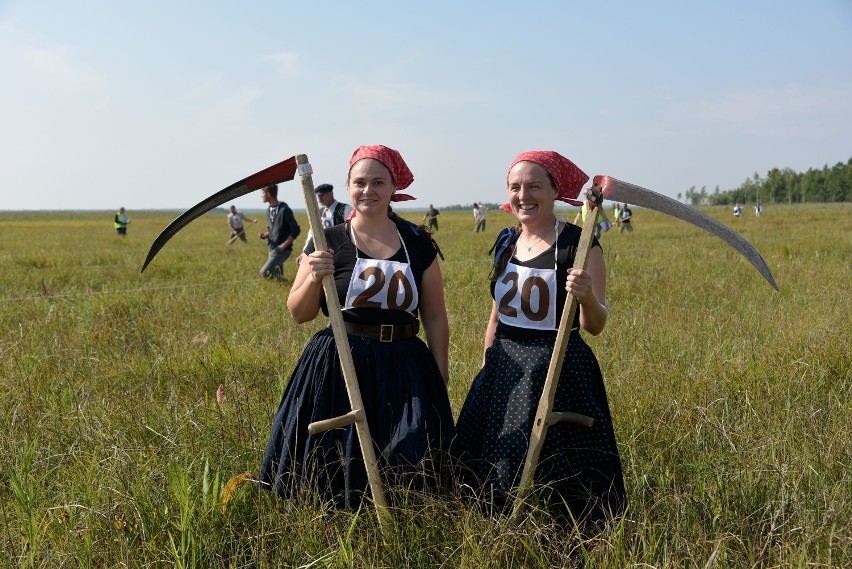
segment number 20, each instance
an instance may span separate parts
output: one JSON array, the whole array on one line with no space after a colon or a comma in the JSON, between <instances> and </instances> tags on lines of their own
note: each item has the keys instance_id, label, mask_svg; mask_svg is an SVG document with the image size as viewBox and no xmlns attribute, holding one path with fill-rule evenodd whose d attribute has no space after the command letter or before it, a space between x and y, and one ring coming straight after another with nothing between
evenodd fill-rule
<instances>
[{"instance_id":1,"label":"number 20","mask_svg":"<svg viewBox=\"0 0 852 569\"><path fill-rule=\"evenodd\" d=\"M387 299L389 309L395 310L408 308L413 299L413 291L412 286L402 271L395 271L388 284ZM368 281L371 277L375 278L375 282L355 298L352 305L357 308L381 308L381 303L370 299L382 291L385 285L385 273L377 267L367 267L359 276L360 280ZM397 303L400 287L403 287L404 297L402 303Z\"/></svg>"},{"instance_id":2,"label":"number 20","mask_svg":"<svg viewBox=\"0 0 852 569\"><path fill-rule=\"evenodd\" d=\"M521 290L521 310L529 321L542 321L547 315L549 304L549 290L545 280L540 277L533 276L524 280ZM501 279L503 284L511 284L510 288L500 300L498 307L500 313L512 318L517 318L517 310L510 305L518 293L518 284L519 276L517 272L509 272ZM538 309L533 311L531 303L532 288L538 288L539 298Z\"/></svg>"}]
</instances>

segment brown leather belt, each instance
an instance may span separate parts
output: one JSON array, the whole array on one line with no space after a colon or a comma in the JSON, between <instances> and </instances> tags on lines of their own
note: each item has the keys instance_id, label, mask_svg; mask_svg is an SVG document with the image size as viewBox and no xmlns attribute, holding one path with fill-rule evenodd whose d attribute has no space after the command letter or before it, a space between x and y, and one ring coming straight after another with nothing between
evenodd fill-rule
<instances>
[{"instance_id":1,"label":"brown leather belt","mask_svg":"<svg viewBox=\"0 0 852 569\"><path fill-rule=\"evenodd\" d=\"M381 342L392 342L402 340L416 336L419 330L419 320L409 324L367 324L351 322L344 322L347 333L371 339L379 340Z\"/></svg>"}]
</instances>

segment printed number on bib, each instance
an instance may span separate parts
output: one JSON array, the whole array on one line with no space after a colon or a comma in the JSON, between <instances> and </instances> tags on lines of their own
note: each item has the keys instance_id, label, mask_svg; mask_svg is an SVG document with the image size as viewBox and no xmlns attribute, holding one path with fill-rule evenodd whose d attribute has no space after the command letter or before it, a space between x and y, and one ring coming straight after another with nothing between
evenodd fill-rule
<instances>
[{"instance_id":1,"label":"printed number on bib","mask_svg":"<svg viewBox=\"0 0 852 569\"><path fill-rule=\"evenodd\" d=\"M366 308L400 310L412 312L417 305L418 297L411 272L407 264L394 262L358 259L347 293L346 308Z\"/></svg>"},{"instance_id":2,"label":"printed number on bib","mask_svg":"<svg viewBox=\"0 0 852 569\"><path fill-rule=\"evenodd\" d=\"M551 269L535 269L509 264L504 274L498 281L495 287L495 296L501 321L512 326L540 329L555 329L556 319L555 271Z\"/></svg>"}]
</instances>

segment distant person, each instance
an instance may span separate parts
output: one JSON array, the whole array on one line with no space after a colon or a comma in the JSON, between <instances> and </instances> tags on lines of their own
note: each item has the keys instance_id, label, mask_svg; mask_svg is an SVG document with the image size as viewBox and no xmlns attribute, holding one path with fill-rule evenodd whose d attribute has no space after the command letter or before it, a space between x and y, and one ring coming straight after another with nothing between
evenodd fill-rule
<instances>
[{"instance_id":1,"label":"distant person","mask_svg":"<svg viewBox=\"0 0 852 569\"><path fill-rule=\"evenodd\" d=\"M320 184L315 189L317 200L320 210L320 220L323 228L326 229L344 223L353 211L352 206L346 203L338 202L334 197L332 184ZM309 231L302 253L295 261L299 265L312 238L312 230Z\"/></svg>"},{"instance_id":2,"label":"distant person","mask_svg":"<svg viewBox=\"0 0 852 569\"><path fill-rule=\"evenodd\" d=\"M114 219L114 226L118 236L127 236L127 226L130 222L130 221L125 212L125 207L120 207L119 211L115 214Z\"/></svg>"},{"instance_id":3,"label":"distant person","mask_svg":"<svg viewBox=\"0 0 852 569\"><path fill-rule=\"evenodd\" d=\"M733 215L736 217L740 217L742 213L742 209L739 203L737 202L733 210Z\"/></svg>"},{"instance_id":4,"label":"distant person","mask_svg":"<svg viewBox=\"0 0 852 569\"><path fill-rule=\"evenodd\" d=\"M260 233L259 238L267 240L269 251L268 259L260 270L260 276L267 278L284 281L283 266L292 253L292 246L295 239L300 234L300 228L296 221L292 211L286 203L277 199L278 188L276 183L261 189L262 201L268 204L267 216L268 230Z\"/></svg>"},{"instance_id":5,"label":"distant person","mask_svg":"<svg viewBox=\"0 0 852 569\"><path fill-rule=\"evenodd\" d=\"M602 206L597 208L598 213L595 228L595 237L600 238L602 232L608 231L612 225ZM581 226L585 219L588 209L587 201L584 200L581 211L577 213L573 222L574 225Z\"/></svg>"},{"instance_id":6,"label":"distant person","mask_svg":"<svg viewBox=\"0 0 852 569\"><path fill-rule=\"evenodd\" d=\"M429 224L428 227L430 231L438 231L438 218L441 213L430 204L426 214L424 217L424 221L428 219Z\"/></svg>"},{"instance_id":7,"label":"distant person","mask_svg":"<svg viewBox=\"0 0 852 569\"><path fill-rule=\"evenodd\" d=\"M760 200L757 200L754 207L755 216L759 218L762 212L762 207L759 201Z\"/></svg>"},{"instance_id":8,"label":"distant person","mask_svg":"<svg viewBox=\"0 0 852 569\"><path fill-rule=\"evenodd\" d=\"M628 233L633 232L633 229L631 221L632 217L632 212L629 207L625 202L622 206L621 223L619 229L619 233L620 233L626 230Z\"/></svg>"},{"instance_id":9,"label":"distant person","mask_svg":"<svg viewBox=\"0 0 852 569\"><path fill-rule=\"evenodd\" d=\"M613 208L613 219L615 222L616 227L620 227L621 212L621 208L620 203L616 202Z\"/></svg>"},{"instance_id":10,"label":"distant person","mask_svg":"<svg viewBox=\"0 0 852 569\"><path fill-rule=\"evenodd\" d=\"M473 213L476 223L475 228L475 232L485 232L486 226L486 221L487 207L474 203L473 206Z\"/></svg>"},{"instance_id":11,"label":"distant person","mask_svg":"<svg viewBox=\"0 0 852 569\"><path fill-rule=\"evenodd\" d=\"M230 205L230 212L227 217L228 226L231 228L231 235L228 244L233 244L238 238L247 243L243 222L243 220L253 224L257 221L249 218L242 213L238 211L234 205Z\"/></svg>"}]
</instances>

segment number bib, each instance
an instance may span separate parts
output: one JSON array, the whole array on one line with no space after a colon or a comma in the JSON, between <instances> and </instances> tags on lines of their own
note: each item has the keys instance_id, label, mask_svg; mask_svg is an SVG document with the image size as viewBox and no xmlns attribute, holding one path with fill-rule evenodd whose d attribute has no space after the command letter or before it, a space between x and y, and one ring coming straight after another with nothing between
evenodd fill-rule
<instances>
[{"instance_id":1,"label":"number bib","mask_svg":"<svg viewBox=\"0 0 852 569\"><path fill-rule=\"evenodd\" d=\"M395 310L402 310L413 313L419 302L419 297L413 273L409 263L381 260L357 258L348 289L343 309L364 308L373 308Z\"/></svg>"},{"instance_id":2,"label":"number bib","mask_svg":"<svg viewBox=\"0 0 852 569\"><path fill-rule=\"evenodd\" d=\"M500 321L507 325L524 328L543 330L557 330L556 307L556 269L539 269L520 266L510 262L495 285L494 295L497 302Z\"/></svg>"},{"instance_id":3,"label":"number bib","mask_svg":"<svg viewBox=\"0 0 852 569\"><path fill-rule=\"evenodd\" d=\"M323 207L320 217L321 223L324 228L329 228L333 226L333 209L329 207ZM335 204L338 202L334 202Z\"/></svg>"}]
</instances>

